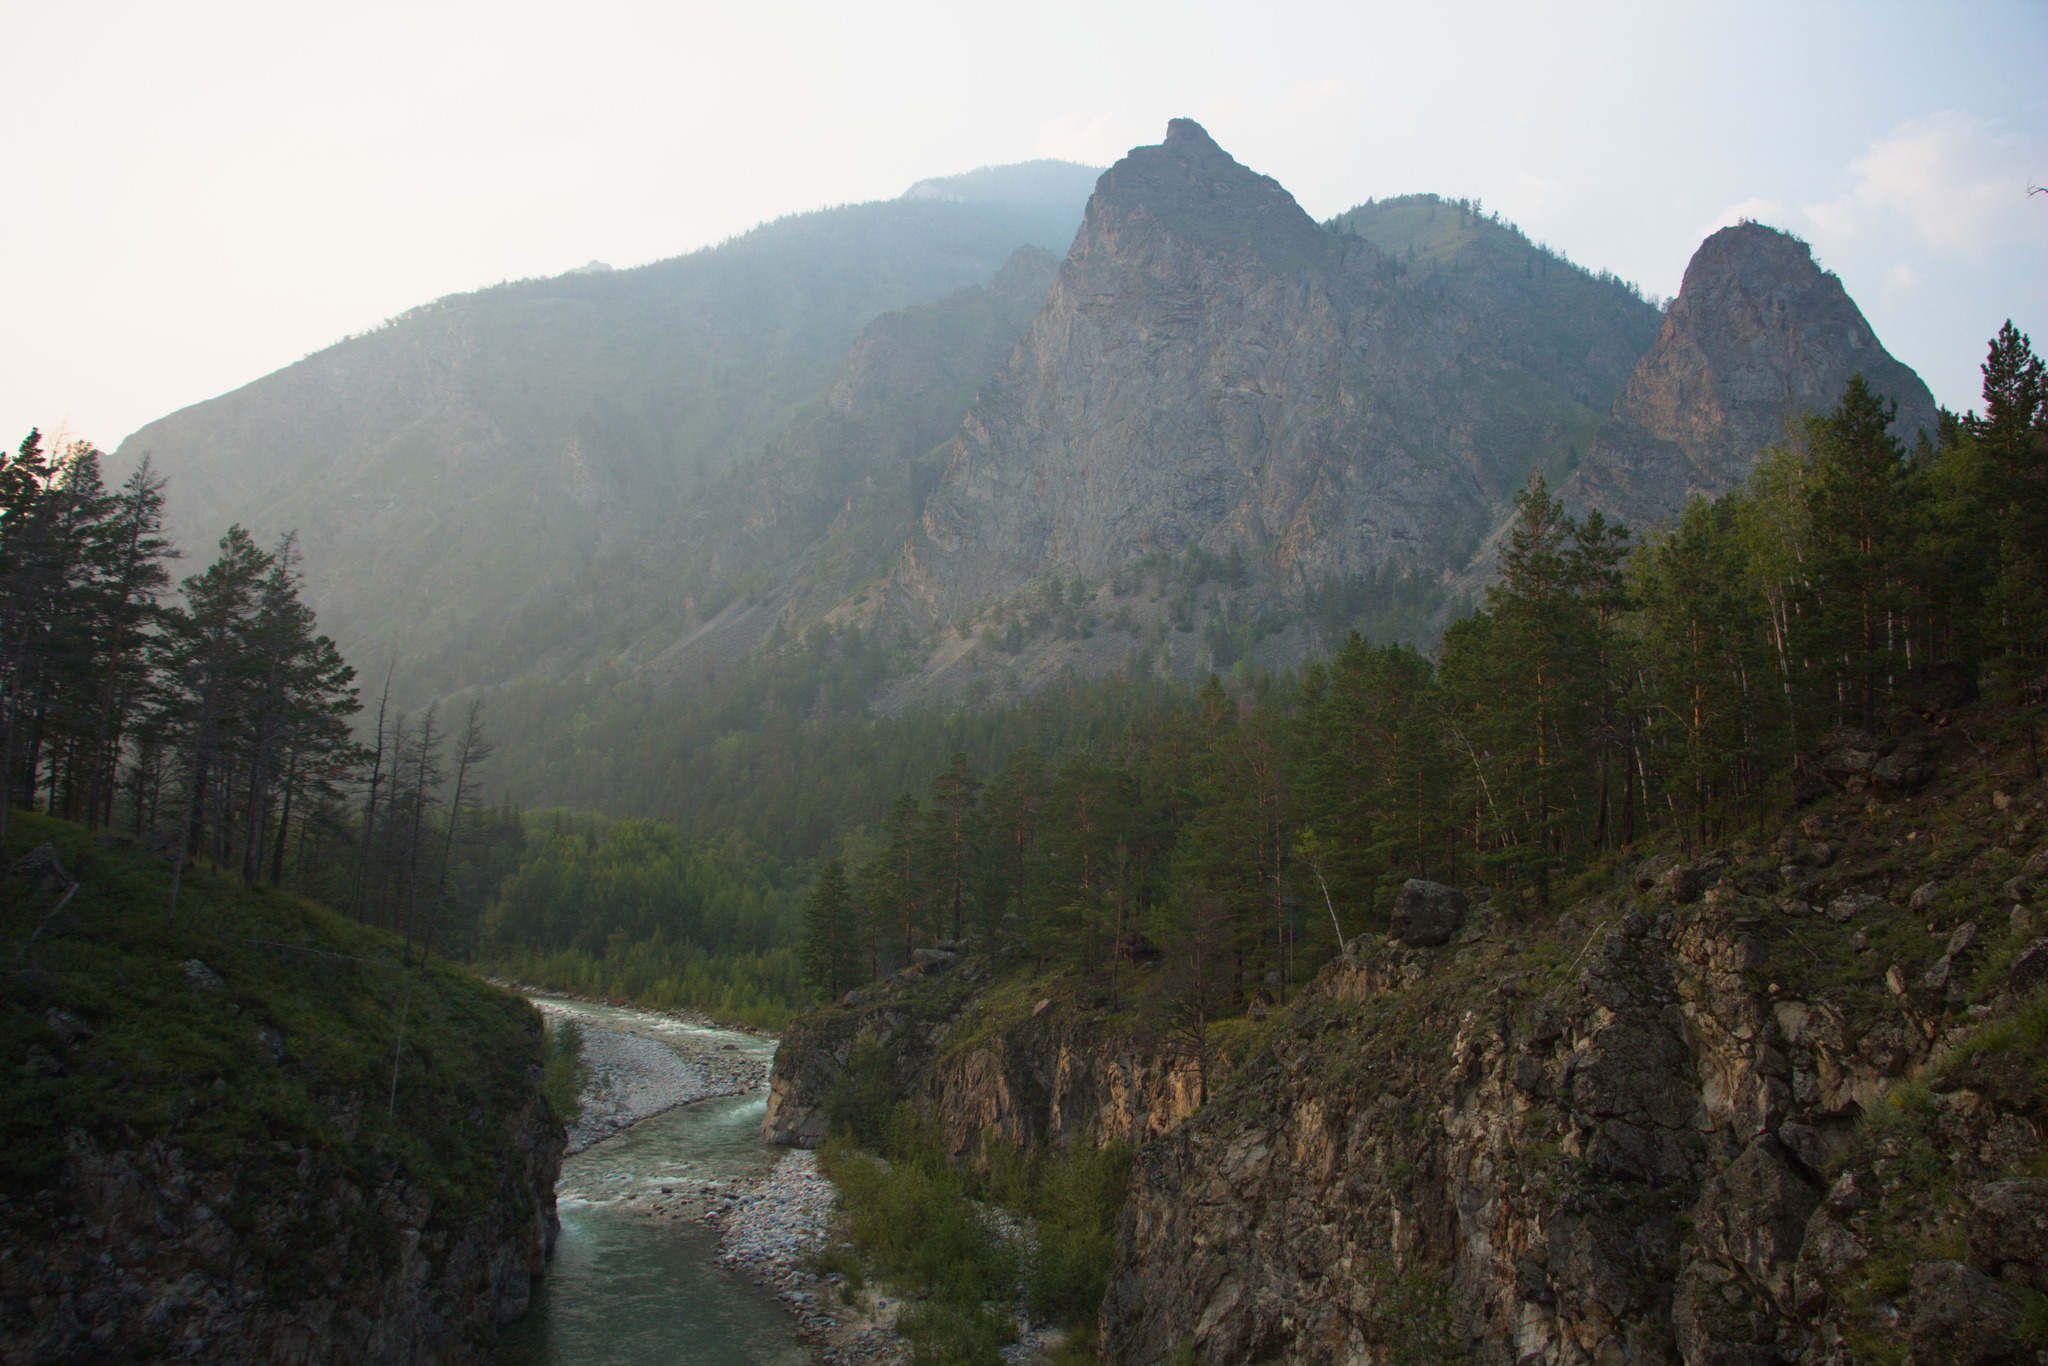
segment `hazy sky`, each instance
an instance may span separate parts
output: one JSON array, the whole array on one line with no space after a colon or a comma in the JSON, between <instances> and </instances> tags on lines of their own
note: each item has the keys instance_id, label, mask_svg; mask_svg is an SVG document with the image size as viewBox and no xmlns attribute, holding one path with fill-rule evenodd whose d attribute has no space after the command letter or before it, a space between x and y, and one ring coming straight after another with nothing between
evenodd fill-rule
<instances>
[{"instance_id":1,"label":"hazy sky","mask_svg":"<svg viewBox=\"0 0 2048 1366\"><path fill-rule=\"evenodd\" d=\"M2025 193L2048 180L2048 3L1419 3L756 4L633 3L63 4L0 1L0 432L10 444L33 423L112 445L141 422L234 387L419 302L507 278L553 274L593 258L628 266L688 251L785 212L896 194L918 178L1044 155L1105 164L1179 114L1199 119L1237 159L1278 178L1319 218L1370 197L1422 190L1481 198L1540 240L1669 295L1703 234L1744 214L1800 233L1844 280L1887 344L1953 406L1973 405L1985 339L2010 314L2048 350L2048 196Z\"/></svg>"}]
</instances>

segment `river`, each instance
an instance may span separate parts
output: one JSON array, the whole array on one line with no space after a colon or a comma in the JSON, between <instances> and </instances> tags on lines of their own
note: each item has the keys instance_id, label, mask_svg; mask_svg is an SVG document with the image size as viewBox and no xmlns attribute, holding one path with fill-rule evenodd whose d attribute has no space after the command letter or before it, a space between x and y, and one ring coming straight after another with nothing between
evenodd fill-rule
<instances>
[{"instance_id":1,"label":"river","mask_svg":"<svg viewBox=\"0 0 2048 1366\"><path fill-rule=\"evenodd\" d=\"M558 1188L561 1234L529 1315L504 1331L498 1361L508 1366L797 1366L809 1359L789 1316L756 1285L717 1264L718 1234L694 1221L646 1213L663 1195L750 1180L764 1174L781 1152L758 1139L766 1092L695 1101L638 1123L566 1159ZM697 1026L645 1012L552 1000L546 1004L574 1015L591 1027L656 1039L689 1053L717 1049L764 1061L773 1055L775 1040Z\"/></svg>"}]
</instances>

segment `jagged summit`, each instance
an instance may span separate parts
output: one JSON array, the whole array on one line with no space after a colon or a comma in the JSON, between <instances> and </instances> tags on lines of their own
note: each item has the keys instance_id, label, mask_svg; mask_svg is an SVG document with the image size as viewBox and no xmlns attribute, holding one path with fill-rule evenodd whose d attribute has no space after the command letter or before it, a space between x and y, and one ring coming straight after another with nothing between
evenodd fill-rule
<instances>
[{"instance_id":1,"label":"jagged summit","mask_svg":"<svg viewBox=\"0 0 2048 1366\"><path fill-rule=\"evenodd\" d=\"M1837 277L1821 268L1803 240L1759 223L1746 222L1713 233L1696 251L1655 343L1637 367L1565 496L1577 506L1596 506L1638 525L1667 520L1696 495L1719 496L1748 476L1760 448L1784 438L1791 422L1837 404L1850 377L1858 373L1900 408L1895 433L1907 442L1937 421L1935 400L1917 375L1887 352Z\"/></svg>"},{"instance_id":2,"label":"jagged summit","mask_svg":"<svg viewBox=\"0 0 2048 1366\"><path fill-rule=\"evenodd\" d=\"M1090 208L1090 219L1136 210L1151 213L1173 232L1208 246L1231 250L1252 250L1276 265L1318 263L1328 254L1328 237L1277 181L1243 166L1222 149L1200 124L1188 118L1171 119L1164 142L1134 148L1103 175Z\"/></svg>"}]
</instances>

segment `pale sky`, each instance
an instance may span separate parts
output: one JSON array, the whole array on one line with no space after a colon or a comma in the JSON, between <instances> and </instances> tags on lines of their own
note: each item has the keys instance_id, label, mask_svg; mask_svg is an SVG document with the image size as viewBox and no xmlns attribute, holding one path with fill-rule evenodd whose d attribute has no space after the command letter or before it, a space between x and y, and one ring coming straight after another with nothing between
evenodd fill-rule
<instances>
[{"instance_id":1,"label":"pale sky","mask_svg":"<svg viewBox=\"0 0 2048 1366\"><path fill-rule=\"evenodd\" d=\"M1424 190L1479 199L1574 259L1670 295L1703 234L1744 215L1799 233L1842 278L1886 343L1952 407L1974 406L1985 340L2010 315L2048 352L2048 196L2025 193L2048 180L2048 3L1479 3L967 4L428 3L0 3L0 435L10 446L32 424L113 445L142 422L234 387L418 303L508 278L553 274L595 258L623 267L683 253L789 211L895 195L919 178L1046 155L1104 164L1182 115L1197 119L1242 162L1278 178L1318 218L1373 197Z\"/></svg>"}]
</instances>

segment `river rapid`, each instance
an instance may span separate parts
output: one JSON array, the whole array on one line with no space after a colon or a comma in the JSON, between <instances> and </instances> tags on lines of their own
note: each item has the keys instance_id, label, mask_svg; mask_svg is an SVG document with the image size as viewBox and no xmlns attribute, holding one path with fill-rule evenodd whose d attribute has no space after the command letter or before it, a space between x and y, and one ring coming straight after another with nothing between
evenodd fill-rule
<instances>
[{"instance_id":1,"label":"river rapid","mask_svg":"<svg viewBox=\"0 0 2048 1366\"><path fill-rule=\"evenodd\" d=\"M718 1233L691 1217L735 1185L748 1185L762 1177L783 1152L759 1141L766 1090L699 1099L632 1122L634 1115L689 1094L694 1073L697 1093L730 1088L735 1074L764 1075L776 1041L622 1008L537 998L551 1018L573 1017L586 1027L586 1055L602 1070L607 1058L620 1061L585 1102L598 1108L602 1125L628 1125L594 1141L586 1126L578 1126L583 1147L565 1160L558 1189L561 1235L529 1314L502 1334L498 1359L505 1366L796 1366L811 1359L787 1313L749 1279L718 1265ZM675 1051L684 1070L644 1067L647 1040Z\"/></svg>"}]
</instances>

